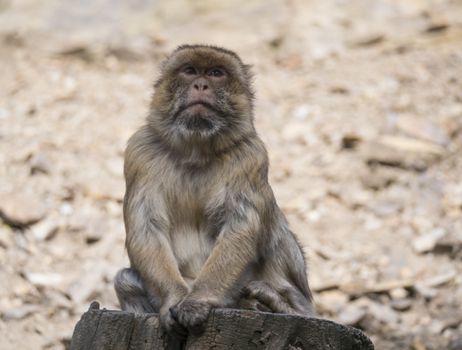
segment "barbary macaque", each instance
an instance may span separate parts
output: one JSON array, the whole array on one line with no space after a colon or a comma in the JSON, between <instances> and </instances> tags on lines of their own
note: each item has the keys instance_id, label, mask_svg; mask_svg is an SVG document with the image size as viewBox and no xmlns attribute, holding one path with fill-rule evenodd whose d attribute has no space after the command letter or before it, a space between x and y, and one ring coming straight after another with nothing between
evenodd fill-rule
<instances>
[{"instance_id":1,"label":"barbary macaque","mask_svg":"<svg viewBox=\"0 0 462 350\"><path fill-rule=\"evenodd\" d=\"M123 310L135 312L159 312L162 327L169 332L201 332L211 308L224 307L312 316L314 312L303 253L282 212L276 202L268 180L268 159L266 150L254 127L253 116L253 97L250 68L233 52L219 47L202 45L184 45L175 50L163 64L152 100L146 124L130 138L125 154L125 167L126 191L124 201L124 217L126 232L126 245L131 267L120 270L115 279L115 289Z\"/></svg>"}]
</instances>

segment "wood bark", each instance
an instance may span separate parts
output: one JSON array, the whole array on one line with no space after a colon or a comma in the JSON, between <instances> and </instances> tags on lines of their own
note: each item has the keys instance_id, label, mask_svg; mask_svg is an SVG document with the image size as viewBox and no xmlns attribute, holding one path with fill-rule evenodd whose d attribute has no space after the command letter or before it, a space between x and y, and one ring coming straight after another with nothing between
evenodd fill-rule
<instances>
[{"instance_id":1,"label":"wood bark","mask_svg":"<svg viewBox=\"0 0 462 350\"><path fill-rule=\"evenodd\" d=\"M229 309L216 309L212 311L207 322L205 332L200 336L189 335L186 339L176 338L167 335L161 330L157 314L135 314L121 311L99 310L98 303L93 303L89 311L85 313L75 327L70 350L112 350L193 349L239 349L243 350L256 349L318 350L322 349L337 350L373 350L374 346L368 337L359 330L323 319L307 318L292 315L278 314Z\"/></svg>"}]
</instances>

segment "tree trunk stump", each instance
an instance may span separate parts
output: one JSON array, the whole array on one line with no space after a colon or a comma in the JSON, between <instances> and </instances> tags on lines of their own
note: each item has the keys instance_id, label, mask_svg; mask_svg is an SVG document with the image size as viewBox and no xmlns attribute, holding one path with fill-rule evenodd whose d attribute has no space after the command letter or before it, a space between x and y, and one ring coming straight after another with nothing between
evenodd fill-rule
<instances>
[{"instance_id":1,"label":"tree trunk stump","mask_svg":"<svg viewBox=\"0 0 462 350\"><path fill-rule=\"evenodd\" d=\"M71 350L112 350L193 349L237 349L241 350L256 349L318 350L322 349L335 350L373 350L374 346L368 337L359 330L323 319L309 318L283 314L274 314L244 310L226 309L216 309L212 311L207 322L205 332L200 336L189 335L186 339L173 338L167 335L161 330L157 314L135 314L121 311L99 310L98 303L93 303L77 324L72 337Z\"/></svg>"}]
</instances>

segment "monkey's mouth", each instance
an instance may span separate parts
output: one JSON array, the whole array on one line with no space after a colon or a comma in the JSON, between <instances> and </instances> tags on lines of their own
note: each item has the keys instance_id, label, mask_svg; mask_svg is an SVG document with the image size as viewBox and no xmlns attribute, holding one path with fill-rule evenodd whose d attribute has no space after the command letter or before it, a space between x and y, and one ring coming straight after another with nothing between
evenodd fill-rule
<instances>
[{"instance_id":1,"label":"monkey's mouth","mask_svg":"<svg viewBox=\"0 0 462 350\"><path fill-rule=\"evenodd\" d=\"M216 118L219 112L210 104L206 102L199 101L187 105L179 110L177 114L177 122L184 126L187 130L194 131L212 131L217 129L217 122Z\"/></svg>"},{"instance_id":2,"label":"monkey's mouth","mask_svg":"<svg viewBox=\"0 0 462 350\"><path fill-rule=\"evenodd\" d=\"M211 112L209 111L215 112L216 114L216 109L210 103L203 101L198 101L189 104L185 106L182 110L182 111L187 110L191 113L194 114L206 114Z\"/></svg>"}]
</instances>

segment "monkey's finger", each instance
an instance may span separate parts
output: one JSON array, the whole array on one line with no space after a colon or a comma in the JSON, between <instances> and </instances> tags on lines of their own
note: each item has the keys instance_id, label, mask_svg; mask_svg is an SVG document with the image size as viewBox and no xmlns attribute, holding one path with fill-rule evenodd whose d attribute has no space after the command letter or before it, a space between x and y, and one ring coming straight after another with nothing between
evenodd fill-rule
<instances>
[{"instance_id":1,"label":"monkey's finger","mask_svg":"<svg viewBox=\"0 0 462 350\"><path fill-rule=\"evenodd\" d=\"M171 332L169 332L179 336L180 337L186 337L188 334L188 330L180 324L176 322L172 325L171 330Z\"/></svg>"},{"instance_id":2,"label":"monkey's finger","mask_svg":"<svg viewBox=\"0 0 462 350\"><path fill-rule=\"evenodd\" d=\"M177 321L172 317L170 317L170 318L165 326L167 333L175 335L181 337L186 337L188 333L188 332L187 328L183 326Z\"/></svg>"},{"instance_id":3,"label":"monkey's finger","mask_svg":"<svg viewBox=\"0 0 462 350\"><path fill-rule=\"evenodd\" d=\"M244 298L250 296L251 292L250 288L247 286L243 286L241 289L240 294L241 298Z\"/></svg>"},{"instance_id":4,"label":"monkey's finger","mask_svg":"<svg viewBox=\"0 0 462 350\"><path fill-rule=\"evenodd\" d=\"M170 307L169 310L170 314L174 320L178 323L178 309L174 306L175 307Z\"/></svg>"},{"instance_id":5,"label":"monkey's finger","mask_svg":"<svg viewBox=\"0 0 462 350\"><path fill-rule=\"evenodd\" d=\"M177 307L170 307L169 310L172 321L171 326L172 331L180 335L185 336L188 334L188 331L186 327L185 327L179 322L178 309Z\"/></svg>"},{"instance_id":6,"label":"monkey's finger","mask_svg":"<svg viewBox=\"0 0 462 350\"><path fill-rule=\"evenodd\" d=\"M201 324L197 324L190 327L188 329L190 332L191 333L196 336L199 336L204 333L205 329L205 324L203 323L199 323Z\"/></svg>"}]
</instances>

